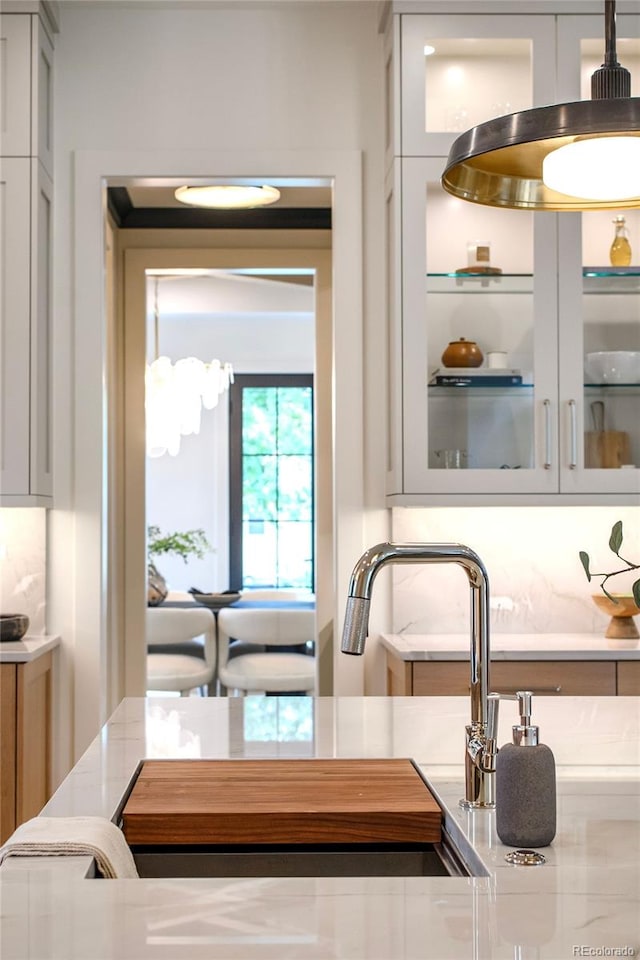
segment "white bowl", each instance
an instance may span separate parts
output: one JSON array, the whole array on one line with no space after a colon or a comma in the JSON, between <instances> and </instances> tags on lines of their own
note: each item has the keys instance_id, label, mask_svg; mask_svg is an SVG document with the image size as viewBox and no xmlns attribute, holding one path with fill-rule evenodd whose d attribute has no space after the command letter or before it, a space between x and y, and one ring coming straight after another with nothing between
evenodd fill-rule
<instances>
[{"instance_id":1,"label":"white bowl","mask_svg":"<svg viewBox=\"0 0 640 960\"><path fill-rule=\"evenodd\" d=\"M591 382L608 384L608 383L631 384L640 383L640 351L601 351L586 354L586 371Z\"/></svg>"}]
</instances>

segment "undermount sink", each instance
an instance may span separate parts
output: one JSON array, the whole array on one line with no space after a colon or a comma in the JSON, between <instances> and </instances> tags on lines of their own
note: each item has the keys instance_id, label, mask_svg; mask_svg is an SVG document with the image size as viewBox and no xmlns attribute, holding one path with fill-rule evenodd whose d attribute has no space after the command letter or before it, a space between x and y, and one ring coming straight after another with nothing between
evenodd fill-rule
<instances>
[{"instance_id":1,"label":"undermount sink","mask_svg":"<svg viewBox=\"0 0 640 960\"><path fill-rule=\"evenodd\" d=\"M448 843L417 844L369 844L271 845L224 847L177 847L173 845L139 848L131 847L138 872L142 878L261 877L316 877L323 876L346 877L427 876L470 876L468 869Z\"/></svg>"},{"instance_id":2,"label":"undermount sink","mask_svg":"<svg viewBox=\"0 0 640 960\"><path fill-rule=\"evenodd\" d=\"M442 829L442 813L416 765L410 759L329 759L285 760L145 760L139 765L121 809L121 825L141 877L466 876L471 874Z\"/></svg>"}]
</instances>

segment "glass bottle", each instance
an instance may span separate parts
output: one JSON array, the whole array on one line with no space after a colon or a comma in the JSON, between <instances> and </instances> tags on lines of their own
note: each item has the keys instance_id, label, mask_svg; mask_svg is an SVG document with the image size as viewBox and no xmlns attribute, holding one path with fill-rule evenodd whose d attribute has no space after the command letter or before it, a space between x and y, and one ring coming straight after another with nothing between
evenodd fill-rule
<instances>
[{"instance_id":1,"label":"glass bottle","mask_svg":"<svg viewBox=\"0 0 640 960\"><path fill-rule=\"evenodd\" d=\"M615 235L610 248L610 259L611 265L618 267L628 266L631 261L631 248L629 240L624 216L618 216L612 221L615 227Z\"/></svg>"}]
</instances>

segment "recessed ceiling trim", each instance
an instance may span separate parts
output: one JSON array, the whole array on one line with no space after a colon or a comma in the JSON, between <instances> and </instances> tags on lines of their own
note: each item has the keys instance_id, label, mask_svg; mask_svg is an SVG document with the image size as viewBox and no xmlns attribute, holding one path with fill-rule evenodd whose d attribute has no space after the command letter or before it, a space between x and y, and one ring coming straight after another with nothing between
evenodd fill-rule
<instances>
[{"instance_id":1,"label":"recessed ceiling trim","mask_svg":"<svg viewBox=\"0 0 640 960\"><path fill-rule=\"evenodd\" d=\"M107 191L109 208L118 227L122 229L262 229L332 230L332 212L330 208L320 207L271 207L247 209L225 210L184 207L133 207L126 188L110 186Z\"/></svg>"}]
</instances>

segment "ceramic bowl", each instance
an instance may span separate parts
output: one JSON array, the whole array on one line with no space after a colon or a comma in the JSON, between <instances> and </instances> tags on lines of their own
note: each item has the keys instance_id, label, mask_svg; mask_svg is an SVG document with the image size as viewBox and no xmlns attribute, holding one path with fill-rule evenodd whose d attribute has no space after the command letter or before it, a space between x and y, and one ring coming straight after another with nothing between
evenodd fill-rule
<instances>
[{"instance_id":1,"label":"ceramic bowl","mask_svg":"<svg viewBox=\"0 0 640 960\"><path fill-rule=\"evenodd\" d=\"M190 592L194 600L197 604L201 604L215 610L232 605L240 599L240 593L233 592L221 593L202 593L191 590Z\"/></svg>"},{"instance_id":2,"label":"ceramic bowl","mask_svg":"<svg viewBox=\"0 0 640 960\"><path fill-rule=\"evenodd\" d=\"M611 383L630 384L640 383L640 351L600 351L586 354L586 372L591 382L607 384Z\"/></svg>"},{"instance_id":3,"label":"ceramic bowl","mask_svg":"<svg viewBox=\"0 0 640 960\"><path fill-rule=\"evenodd\" d=\"M29 617L24 614L0 614L0 641L18 641L22 639L28 630L29 624Z\"/></svg>"}]
</instances>

